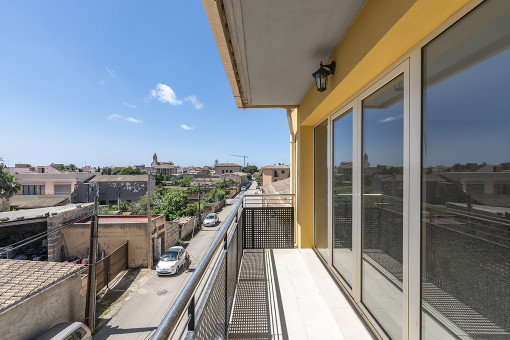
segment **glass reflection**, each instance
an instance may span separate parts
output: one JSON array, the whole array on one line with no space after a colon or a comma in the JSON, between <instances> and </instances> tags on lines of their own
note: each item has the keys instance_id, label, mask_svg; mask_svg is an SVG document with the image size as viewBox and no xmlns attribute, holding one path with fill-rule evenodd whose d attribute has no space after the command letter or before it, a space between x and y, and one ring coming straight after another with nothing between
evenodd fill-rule
<instances>
[{"instance_id":1,"label":"glass reflection","mask_svg":"<svg viewBox=\"0 0 510 340\"><path fill-rule=\"evenodd\" d=\"M333 165L334 163L333 175L333 265L339 272L349 285L352 285L353 265L352 240L352 163L353 135L352 137L353 125L352 110L350 110L342 116L336 119L333 123Z\"/></svg>"},{"instance_id":2,"label":"glass reflection","mask_svg":"<svg viewBox=\"0 0 510 340\"><path fill-rule=\"evenodd\" d=\"M327 156L328 152L327 145L328 138L327 119L325 121L314 128L314 213L315 247L326 260L329 258L328 243L328 167Z\"/></svg>"},{"instance_id":3,"label":"glass reflection","mask_svg":"<svg viewBox=\"0 0 510 340\"><path fill-rule=\"evenodd\" d=\"M510 90L510 2L490 0L485 2L426 46L423 50L423 134L422 205L423 213L422 238L422 338L427 339L468 338L483 339L510 339L510 106L508 101Z\"/></svg>"},{"instance_id":4,"label":"glass reflection","mask_svg":"<svg viewBox=\"0 0 510 340\"><path fill-rule=\"evenodd\" d=\"M402 339L402 272L403 250L403 157L404 75L401 74L368 97L363 100L363 119L362 224L362 302L392 339Z\"/></svg>"}]
</instances>

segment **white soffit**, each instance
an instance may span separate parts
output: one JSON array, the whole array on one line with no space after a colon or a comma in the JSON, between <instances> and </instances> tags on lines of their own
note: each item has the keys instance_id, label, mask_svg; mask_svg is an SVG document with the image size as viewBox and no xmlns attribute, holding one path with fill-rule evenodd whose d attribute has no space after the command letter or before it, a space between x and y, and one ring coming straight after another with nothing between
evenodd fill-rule
<instances>
[{"instance_id":1,"label":"white soffit","mask_svg":"<svg viewBox=\"0 0 510 340\"><path fill-rule=\"evenodd\" d=\"M294 106L298 105L314 82L312 73L317 70L321 61L325 64L366 1L364 0L224 0L224 7L243 93L245 105ZM337 60L337 64L342 62Z\"/></svg>"}]
</instances>

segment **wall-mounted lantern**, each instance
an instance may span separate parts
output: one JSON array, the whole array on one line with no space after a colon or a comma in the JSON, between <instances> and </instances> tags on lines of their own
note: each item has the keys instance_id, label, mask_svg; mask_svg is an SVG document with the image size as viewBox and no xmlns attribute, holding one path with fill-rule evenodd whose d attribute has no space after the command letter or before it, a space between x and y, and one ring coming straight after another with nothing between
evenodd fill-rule
<instances>
[{"instance_id":1,"label":"wall-mounted lantern","mask_svg":"<svg viewBox=\"0 0 510 340\"><path fill-rule=\"evenodd\" d=\"M320 93L321 92L325 91L327 87L327 79L328 75L333 75L335 72L336 63L337 62L333 61L331 63L327 65L323 65L321 61L320 66L320 68L315 72L311 75L315 78L317 89Z\"/></svg>"}]
</instances>

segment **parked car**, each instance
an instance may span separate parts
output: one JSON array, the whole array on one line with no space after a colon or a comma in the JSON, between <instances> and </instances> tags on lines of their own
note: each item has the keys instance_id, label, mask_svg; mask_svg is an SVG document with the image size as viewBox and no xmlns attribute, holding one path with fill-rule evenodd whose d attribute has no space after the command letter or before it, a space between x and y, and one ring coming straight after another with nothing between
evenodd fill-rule
<instances>
[{"instance_id":1,"label":"parked car","mask_svg":"<svg viewBox=\"0 0 510 340\"><path fill-rule=\"evenodd\" d=\"M219 218L218 214L214 213L211 213L207 215L203 222L203 225L206 226L214 226L219 222Z\"/></svg>"},{"instance_id":2,"label":"parked car","mask_svg":"<svg viewBox=\"0 0 510 340\"><path fill-rule=\"evenodd\" d=\"M178 273L180 270L180 268L184 266L184 259L186 254L186 250L180 246L172 247L164 253L156 267L156 271L158 276L163 275L169 275Z\"/></svg>"},{"instance_id":3,"label":"parked car","mask_svg":"<svg viewBox=\"0 0 510 340\"><path fill-rule=\"evenodd\" d=\"M69 339L76 340L88 340L92 339L91 331L86 325L80 322L68 322L64 323L60 323L54 326L42 334L38 336L35 340L65 340Z\"/></svg>"}]
</instances>

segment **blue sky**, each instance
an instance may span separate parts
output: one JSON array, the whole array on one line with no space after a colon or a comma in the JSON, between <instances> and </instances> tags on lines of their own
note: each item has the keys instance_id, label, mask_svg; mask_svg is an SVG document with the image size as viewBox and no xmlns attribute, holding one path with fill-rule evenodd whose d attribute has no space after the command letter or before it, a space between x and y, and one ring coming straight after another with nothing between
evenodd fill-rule
<instances>
[{"instance_id":1,"label":"blue sky","mask_svg":"<svg viewBox=\"0 0 510 340\"><path fill-rule=\"evenodd\" d=\"M215 160L242 163L242 159L229 154L248 155L247 162L260 166L289 161L289 137L287 120L284 110L237 110L201 1L190 1L92 1L88 2L64 1L4 1L0 3L0 119L3 128L0 137L0 156L10 165L20 162L40 165L53 162L95 166L149 164L155 151L160 160L170 160L180 165L211 165Z\"/></svg>"}]
</instances>

